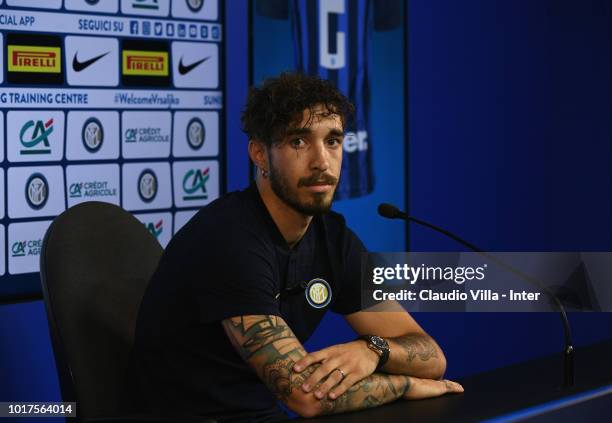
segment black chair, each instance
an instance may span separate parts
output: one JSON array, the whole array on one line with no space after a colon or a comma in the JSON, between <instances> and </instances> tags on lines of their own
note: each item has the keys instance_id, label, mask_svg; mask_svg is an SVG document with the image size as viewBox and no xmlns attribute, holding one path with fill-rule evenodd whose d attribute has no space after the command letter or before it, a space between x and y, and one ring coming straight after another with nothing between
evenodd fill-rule
<instances>
[{"instance_id":1,"label":"black chair","mask_svg":"<svg viewBox=\"0 0 612 423\"><path fill-rule=\"evenodd\" d=\"M86 202L70 208L55 219L45 234L41 256L40 271L44 298L63 400L77 403L77 421L167 421L172 419L149 416L121 416L120 403L130 350L132 346L138 309L146 287L164 250L142 223L120 207L103 202Z\"/></svg>"}]
</instances>

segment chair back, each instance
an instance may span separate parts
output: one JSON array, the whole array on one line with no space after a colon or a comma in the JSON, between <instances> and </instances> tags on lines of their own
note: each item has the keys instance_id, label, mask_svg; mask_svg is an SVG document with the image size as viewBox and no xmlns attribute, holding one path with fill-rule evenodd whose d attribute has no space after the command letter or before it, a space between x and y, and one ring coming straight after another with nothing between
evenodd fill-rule
<instances>
[{"instance_id":1,"label":"chair back","mask_svg":"<svg viewBox=\"0 0 612 423\"><path fill-rule=\"evenodd\" d=\"M156 268L163 251L159 243L140 221L118 206L101 202L85 202L68 209L54 220L45 234L41 255L40 271L45 304L63 400L77 402L77 412L80 422L88 418L113 416L120 414L120 403L139 307L147 285Z\"/></svg>"}]
</instances>

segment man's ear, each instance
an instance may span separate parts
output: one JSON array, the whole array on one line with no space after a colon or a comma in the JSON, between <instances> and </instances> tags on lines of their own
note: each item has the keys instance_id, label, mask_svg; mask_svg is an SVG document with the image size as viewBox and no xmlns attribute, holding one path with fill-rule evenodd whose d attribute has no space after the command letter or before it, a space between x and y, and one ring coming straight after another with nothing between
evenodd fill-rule
<instances>
[{"instance_id":1,"label":"man's ear","mask_svg":"<svg viewBox=\"0 0 612 423\"><path fill-rule=\"evenodd\" d=\"M250 139L248 146L248 153L251 160L258 168L266 171L268 170L267 155L266 147L264 143L260 141L255 139Z\"/></svg>"}]
</instances>

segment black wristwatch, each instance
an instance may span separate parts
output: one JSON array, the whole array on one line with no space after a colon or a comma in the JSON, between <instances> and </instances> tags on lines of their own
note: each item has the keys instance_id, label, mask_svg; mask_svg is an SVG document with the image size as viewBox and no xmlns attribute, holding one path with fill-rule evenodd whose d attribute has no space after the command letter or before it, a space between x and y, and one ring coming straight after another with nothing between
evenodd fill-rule
<instances>
[{"instance_id":1,"label":"black wristwatch","mask_svg":"<svg viewBox=\"0 0 612 423\"><path fill-rule=\"evenodd\" d=\"M375 371L379 371L385 365L389 358L390 350L388 342L384 339L378 336L374 335L364 335L359 337L366 342L368 347L373 351L379 356L379 362L375 370Z\"/></svg>"}]
</instances>

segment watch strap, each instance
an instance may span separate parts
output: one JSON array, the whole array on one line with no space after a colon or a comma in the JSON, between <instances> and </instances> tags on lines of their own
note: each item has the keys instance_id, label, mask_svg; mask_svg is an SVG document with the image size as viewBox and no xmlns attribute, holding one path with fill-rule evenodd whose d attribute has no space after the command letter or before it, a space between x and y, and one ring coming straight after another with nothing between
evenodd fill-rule
<instances>
[{"instance_id":1,"label":"watch strap","mask_svg":"<svg viewBox=\"0 0 612 423\"><path fill-rule=\"evenodd\" d=\"M387 362L389 358L390 353L390 349L387 341L380 337L373 335L364 335L359 337L359 339L365 340L369 348L376 352L379 356L379 361L375 371L380 371ZM373 338L377 338L377 339L381 345L377 345Z\"/></svg>"}]
</instances>

